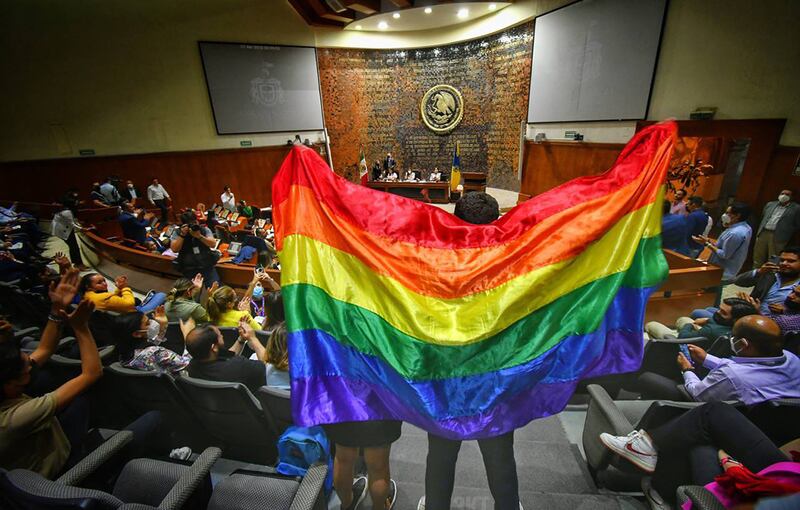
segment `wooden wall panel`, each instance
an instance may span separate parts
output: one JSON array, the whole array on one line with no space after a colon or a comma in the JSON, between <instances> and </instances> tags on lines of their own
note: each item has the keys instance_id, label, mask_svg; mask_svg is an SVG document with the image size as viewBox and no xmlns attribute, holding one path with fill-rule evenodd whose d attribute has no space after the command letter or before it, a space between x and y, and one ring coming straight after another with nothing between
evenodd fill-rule
<instances>
[{"instance_id":1,"label":"wooden wall panel","mask_svg":"<svg viewBox=\"0 0 800 510\"><path fill-rule=\"evenodd\" d=\"M245 199L248 203L263 207L271 204L271 182L291 147L285 146L242 149L162 153L11 162L0 163L3 185L0 189L0 199L40 202L50 202L58 199L68 188L77 188L82 199L88 198L92 182L101 180L108 175L115 175L125 180L130 178L144 195L152 177L157 177L173 198L175 208L194 206L200 201L208 205L218 201L224 184L230 185L237 199Z\"/></svg>"},{"instance_id":2,"label":"wooden wall panel","mask_svg":"<svg viewBox=\"0 0 800 510\"><path fill-rule=\"evenodd\" d=\"M763 177L760 187L757 204L759 213L765 204L770 201L777 200L777 197L781 190L786 189L793 190L796 201L800 201L800 176L793 175L793 171L800 155L800 147L779 146L775 150L766 172Z\"/></svg>"},{"instance_id":3,"label":"wooden wall panel","mask_svg":"<svg viewBox=\"0 0 800 510\"><path fill-rule=\"evenodd\" d=\"M577 177L599 174L609 169L613 164L625 144L574 142L548 142L536 143L532 141L526 141L525 145L523 162L522 179L520 191L521 200L537 195Z\"/></svg>"}]
</instances>

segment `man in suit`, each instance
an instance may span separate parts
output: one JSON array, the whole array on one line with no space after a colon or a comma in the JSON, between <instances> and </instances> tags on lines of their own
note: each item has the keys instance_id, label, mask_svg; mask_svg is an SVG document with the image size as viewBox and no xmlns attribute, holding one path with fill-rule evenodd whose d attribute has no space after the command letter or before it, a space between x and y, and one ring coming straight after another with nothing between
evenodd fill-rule
<instances>
[{"instance_id":1,"label":"man in suit","mask_svg":"<svg viewBox=\"0 0 800 510\"><path fill-rule=\"evenodd\" d=\"M760 224L758 228L753 254L753 269L759 268L770 258L780 253L800 227L800 205L793 201L793 191L785 189L780 192L778 200L767 203L764 208Z\"/></svg>"},{"instance_id":2,"label":"man in suit","mask_svg":"<svg viewBox=\"0 0 800 510\"><path fill-rule=\"evenodd\" d=\"M382 167L380 161L381 160L376 160L372 168L372 179L373 181L377 181L381 179L382 173Z\"/></svg>"},{"instance_id":3,"label":"man in suit","mask_svg":"<svg viewBox=\"0 0 800 510\"><path fill-rule=\"evenodd\" d=\"M388 175L396 166L396 160L395 160L390 152L388 152L383 164L385 173Z\"/></svg>"},{"instance_id":4,"label":"man in suit","mask_svg":"<svg viewBox=\"0 0 800 510\"><path fill-rule=\"evenodd\" d=\"M128 180L125 187L122 189L121 194L124 200L131 203L131 204L135 205L138 198L141 197L141 193L139 191L135 186L131 180Z\"/></svg>"}]
</instances>

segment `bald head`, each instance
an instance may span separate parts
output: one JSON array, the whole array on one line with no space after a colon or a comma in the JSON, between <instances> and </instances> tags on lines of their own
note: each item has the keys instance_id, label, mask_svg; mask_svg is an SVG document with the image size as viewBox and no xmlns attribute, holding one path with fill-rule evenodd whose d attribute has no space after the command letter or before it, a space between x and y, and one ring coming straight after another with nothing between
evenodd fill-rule
<instances>
[{"instance_id":1,"label":"bald head","mask_svg":"<svg viewBox=\"0 0 800 510\"><path fill-rule=\"evenodd\" d=\"M203 361L216 358L217 352L224 344L221 334L217 328L209 324L205 324L196 327L187 334L185 340L186 349L191 356L199 361ZM216 352L214 349L215 345L217 348Z\"/></svg>"},{"instance_id":2,"label":"bald head","mask_svg":"<svg viewBox=\"0 0 800 510\"><path fill-rule=\"evenodd\" d=\"M747 340L748 346L741 354L747 357L773 357L781 355L783 346L783 340L780 328L772 319L759 315L748 315L738 320L735 324L732 332L735 337L742 338Z\"/></svg>"}]
</instances>

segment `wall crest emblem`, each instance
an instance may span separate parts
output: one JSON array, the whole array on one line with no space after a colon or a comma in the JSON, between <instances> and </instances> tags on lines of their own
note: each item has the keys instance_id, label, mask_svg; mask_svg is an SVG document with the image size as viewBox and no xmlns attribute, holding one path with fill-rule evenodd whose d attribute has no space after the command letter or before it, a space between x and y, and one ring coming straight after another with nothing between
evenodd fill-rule
<instances>
[{"instance_id":1,"label":"wall crest emblem","mask_svg":"<svg viewBox=\"0 0 800 510\"><path fill-rule=\"evenodd\" d=\"M463 99L461 94L455 87L442 84L430 88L424 95L420 104L421 115L424 123L428 128L438 134L446 134L453 130L460 122L463 116Z\"/></svg>"}]
</instances>

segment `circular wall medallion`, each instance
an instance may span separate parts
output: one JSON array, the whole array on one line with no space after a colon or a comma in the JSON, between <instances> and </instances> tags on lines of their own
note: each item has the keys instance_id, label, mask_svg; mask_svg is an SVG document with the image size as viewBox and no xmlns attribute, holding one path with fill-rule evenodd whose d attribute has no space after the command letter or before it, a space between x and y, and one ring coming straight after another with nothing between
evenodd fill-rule
<instances>
[{"instance_id":1,"label":"circular wall medallion","mask_svg":"<svg viewBox=\"0 0 800 510\"><path fill-rule=\"evenodd\" d=\"M426 126L437 134L445 134L451 131L459 124L462 119L463 113L463 100L460 92L455 88L449 85L437 85L428 90L423 97L420 106L421 116Z\"/></svg>"}]
</instances>

